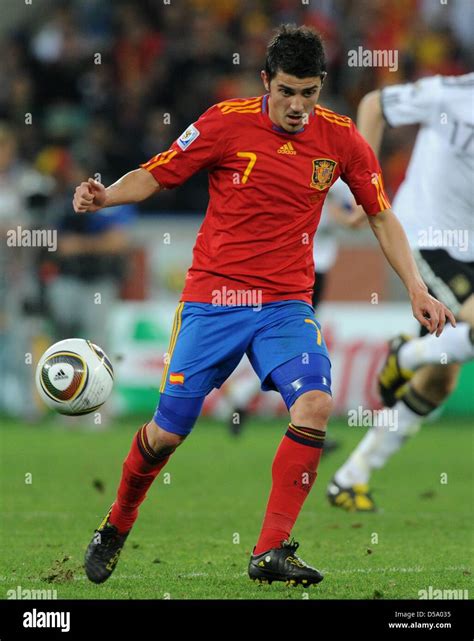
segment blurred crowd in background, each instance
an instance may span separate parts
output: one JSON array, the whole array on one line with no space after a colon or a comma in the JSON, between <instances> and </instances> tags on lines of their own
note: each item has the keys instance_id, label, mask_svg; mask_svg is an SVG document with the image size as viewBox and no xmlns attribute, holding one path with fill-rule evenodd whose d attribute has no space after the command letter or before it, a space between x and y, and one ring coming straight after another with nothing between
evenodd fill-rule
<instances>
[{"instance_id":1,"label":"blurred crowd in background","mask_svg":"<svg viewBox=\"0 0 474 641\"><path fill-rule=\"evenodd\" d=\"M92 223L88 217L74 217L71 201L75 185L91 175L108 184L157 153L168 148L173 140L210 105L227 98L256 96L264 92L260 77L266 46L274 28L284 22L312 25L322 34L326 46L329 73L320 102L338 112L354 117L361 97L372 89L433 74L460 74L472 70L474 58L473 26L466 18L472 0L220 0L67 0L37 0L35 13L23 2L17 18L8 15L11 25L0 32L0 228L2 235L18 225L57 229L61 235L57 253L44 248L36 252L0 250L0 301L9 312L0 316L0 365L5 372L11 350L22 354L20 317L44 313L53 320L56 339L77 334L83 297L89 296L91 283L101 280L101 290L116 298L123 269L117 268L126 252L129 224L138 217L148 218L159 212L205 212L208 197L206 174L193 177L184 188L165 192L138 206L121 208ZM401 134L385 143L383 163L387 190L392 196L402 179L414 137ZM348 66L348 51L360 48L398 51L398 70ZM13 391L2 384L0 408L10 402ZM103 327L102 321L94 316L92 322Z\"/></svg>"},{"instance_id":2,"label":"blurred crowd in background","mask_svg":"<svg viewBox=\"0 0 474 641\"><path fill-rule=\"evenodd\" d=\"M117 0L71 0L48 3L37 19L18 24L0 40L0 121L8 122L16 141L17 159L56 179L56 190L70 189L81 175L99 173L106 184L168 146L185 127L216 101L238 96L247 97L264 93L258 72L263 66L266 45L274 27L285 21L313 25L324 37L330 69L321 102L354 118L358 102L365 93L374 88L437 73L460 75L473 67L473 26L465 17L471 0L455 0L444 3L434 0L230 0L144 0L137 2ZM201 177L188 186L144 203L142 210L171 209L204 210L207 202L206 180ZM361 46L368 49L390 49L400 51L398 69L348 67L348 51ZM393 167L385 165L387 188L393 192L401 177L403 162L394 152ZM25 126L25 113L32 113L32 125Z\"/></svg>"}]
</instances>

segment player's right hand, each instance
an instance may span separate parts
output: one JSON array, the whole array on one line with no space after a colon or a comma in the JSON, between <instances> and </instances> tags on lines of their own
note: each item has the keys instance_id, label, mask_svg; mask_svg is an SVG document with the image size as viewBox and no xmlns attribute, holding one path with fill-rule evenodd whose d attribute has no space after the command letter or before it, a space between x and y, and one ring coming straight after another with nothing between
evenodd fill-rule
<instances>
[{"instance_id":1,"label":"player's right hand","mask_svg":"<svg viewBox=\"0 0 474 641\"><path fill-rule=\"evenodd\" d=\"M106 191L104 185L97 181L91 178L89 178L87 182L83 182L76 188L73 200L73 208L76 213L94 212L100 209L104 206L106 199Z\"/></svg>"},{"instance_id":2,"label":"player's right hand","mask_svg":"<svg viewBox=\"0 0 474 641\"><path fill-rule=\"evenodd\" d=\"M413 314L416 319L428 330L430 334L434 334L439 338L447 321L452 327L456 327L456 320L452 312L442 303L428 293L429 292L421 289L410 295Z\"/></svg>"}]
</instances>

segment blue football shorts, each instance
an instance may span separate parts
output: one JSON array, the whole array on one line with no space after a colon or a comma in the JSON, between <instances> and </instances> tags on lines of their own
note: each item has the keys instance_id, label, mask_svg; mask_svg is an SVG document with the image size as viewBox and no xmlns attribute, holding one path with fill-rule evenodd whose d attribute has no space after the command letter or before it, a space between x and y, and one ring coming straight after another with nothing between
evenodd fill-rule
<instances>
[{"instance_id":1,"label":"blue football shorts","mask_svg":"<svg viewBox=\"0 0 474 641\"><path fill-rule=\"evenodd\" d=\"M311 389L319 389L330 394L330 361L319 323L316 319L313 308L305 302L289 300L269 303L257 308L249 306L217 306L205 303L180 302L175 314L167 361L163 375L160 390L162 394L187 398L205 397L214 388L219 388L236 368L245 353L248 357L253 368L260 379L262 390L281 390L280 385L273 380L271 373L282 365L291 361L291 377L295 380L312 380Z\"/></svg>"}]
</instances>

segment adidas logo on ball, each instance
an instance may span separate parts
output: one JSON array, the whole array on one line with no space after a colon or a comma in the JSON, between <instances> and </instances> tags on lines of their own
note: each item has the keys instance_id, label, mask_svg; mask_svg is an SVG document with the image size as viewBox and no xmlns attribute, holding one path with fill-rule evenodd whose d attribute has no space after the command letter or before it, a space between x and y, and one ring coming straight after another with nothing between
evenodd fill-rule
<instances>
[{"instance_id":1,"label":"adidas logo on ball","mask_svg":"<svg viewBox=\"0 0 474 641\"><path fill-rule=\"evenodd\" d=\"M67 374L66 374L62 369L58 371L54 378L54 381L63 380L68 378Z\"/></svg>"}]
</instances>

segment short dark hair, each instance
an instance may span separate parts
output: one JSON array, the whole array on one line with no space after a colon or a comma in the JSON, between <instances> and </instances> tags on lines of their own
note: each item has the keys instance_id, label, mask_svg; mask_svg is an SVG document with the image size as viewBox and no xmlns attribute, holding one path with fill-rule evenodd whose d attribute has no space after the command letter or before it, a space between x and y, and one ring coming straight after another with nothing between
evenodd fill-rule
<instances>
[{"instance_id":1,"label":"short dark hair","mask_svg":"<svg viewBox=\"0 0 474 641\"><path fill-rule=\"evenodd\" d=\"M321 37L313 28L306 26L297 26L293 24L282 24L278 29L268 44L265 69L270 82L279 71L301 78L319 76L323 81L326 74L326 59L323 44Z\"/></svg>"}]
</instances>

